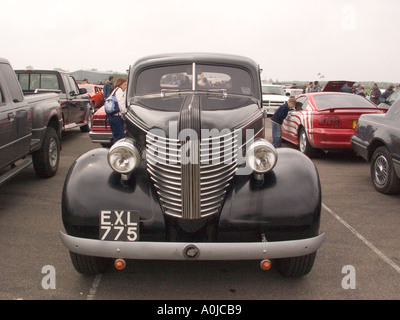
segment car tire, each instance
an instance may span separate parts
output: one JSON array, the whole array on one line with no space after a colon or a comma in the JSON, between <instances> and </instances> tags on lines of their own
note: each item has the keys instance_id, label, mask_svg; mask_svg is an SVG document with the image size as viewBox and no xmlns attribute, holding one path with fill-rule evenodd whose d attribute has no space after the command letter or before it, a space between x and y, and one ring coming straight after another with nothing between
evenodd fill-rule
<instances>
[{"instance_id":1,"label":"car tire","mask_svg":"<svg viewBox=\"0 0 400 320\"><path fill-rule=\"evenodd\" d=\"M70 255L71 261L76 271L80 273L85 275L92 276L100 274L105 272L110 264L110 259L98 257L82 255L70 251Z\"/></svg>"},{"instance_id":2,"label":"car tire","mask_svg":"<svg viewBox=\"0 0 400 320\"><path fill-rule=\"evenodd\" d=\"M400 190L400 180L397 176L393 166L393 162L390 153L386 147L378 147L374 152L371 161L371 168L370 166L371 174L371 178L374 186L377 191L386 194L398 193Z\"/></svg>"},{"instance_id":3,"label":"car tire","mask_svg":"<svg viewBox=\"0 0 400 320\"><path fill-rule=\"evenodd\" d=\"M94 105L90 103L90 107L88 108L87 115L87 123L84 125L80 127L81 132L90 132L91 128L92 120L94 112Z\"/></svg>"},{"instance_id":4,"label":"car tire","mask_svg":"<svg viewBox=\"0 0 400 320\"><path fill-rule=\"evenodd\" d=\"M313 156L315 153L315 149L311 147L310 143L309 142L305 128L302 128L299 133L298 140L299 138L299 148L300 152L301 152L309 157Z\"/></svg>"},{"instance_id":5,"label":"car tire","mask_svg":"<svg viewBox=\"0 0 400 320\"><path fill-rule=\"evenodd\" d=\"M60 157L60 143L59 138L54 128L50 127L47 127L41 149L40 149L32 154L32 158L35 172L39 176L44 178L48 178L54 176L58 169Z\"/></svg>"},{"instance_id":6,"label":"car tire","mask_svg":"<svg viewBox=\"0 0 400 320\"><path fill-rule=\"evenodd\" d=\"M301 277L309 273L313 267L316 255L316 252L303 256L280 259L276 261L276 267L278 272L282 275L288 277L296 278Z\"/></svg>"}]
</instances>

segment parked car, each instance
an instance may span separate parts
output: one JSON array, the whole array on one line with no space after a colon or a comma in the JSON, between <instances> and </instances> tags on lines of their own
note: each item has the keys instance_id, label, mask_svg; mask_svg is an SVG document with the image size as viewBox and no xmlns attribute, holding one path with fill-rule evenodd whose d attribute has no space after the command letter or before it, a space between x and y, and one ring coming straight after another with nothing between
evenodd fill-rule
<instances>
[{"instance_id":1,"label":"parked car","mask_svg":"<svg viewBox=\"0 0 400 320\"><path fill-rule=\"evenodd\" d=\"M317 249L323 244L325 233L319 234L321 207L321 189L317 170L311 160L296 150L288 148L277 150L264 138L264 123L259 65L252 60L244 57L214 54L172 54L146 57L136 62L130 70L126 116L127 138L118 141L110 149L98 148L84 154L73 163L67 175L62 196L62 218L66 232L60 233L63 243L70 252L72 264L79 273L92 274L101 273L104 264L114 262L117 268L123 268L127 260L134 259L195 261L200 260L259 260L264 269L269 269L272 261L283 275L297 277L307 274L312 269ZM174 74L178 80L173 85Z\"/></svg>"},{"instance_id":2,"label":"parked car","mask_svg":"<svg viewBox=\"0 0 400 320\"><path fill-rule=\"evenodd\" d=\"M40 92L54 92L58 93L60 101L64 125L63 130L68 130L79 127L82 132L89 132L90 130L91 119L93 112L93 107L90 98L87 94L86 89L79 89L75 79L69 73L52 70L15 70L22 89L25 95L34 94Z\"/></svg>"},{"instance_id":3,"label":"parked car","mask_svg":"<svg viewBox=\"0 0 400 320\"><path fill-rule=\"evenodd\" d=\"M357 121L361 114L382 114L383 112L372 102L361 96L353 94L334 92L322 92L316 93L303 94L296 99L296 110L290 111L288 115L283 122L282 127L282 139L283 139L299 147L300 151L308 156L313 156L317 149L327 150L348 149L352 149L350 138L353 134Z\"/></svg>"},{"instance_id":4,"label":"parked car","mask_svg":"<svg viewBox=\"0 0 400 320\"><path fill-rule=\"evenodd\" d=\"M375 115L371 114L367 115L362 115L359 119L354 134L351 138L353 150L371 164L370 171L372 182L376 190L384 194L396 193L400 192L400 100L397 100L390 108L386 114Z\"/></svg>"},{"instance_id":5,"label":"parked car","mask_svg":"<svg viewBox=\"0 0 400 320\"><path fill-rule=\"evenodd\" d=\"M398 91L394 91L387 99L383 98L381 98L378 107L384 109L389 109L394 103L400 99L400 90L396 90ZM382 93L383 95L383 90Z\"/></svg>"},{"instance_id":6,"label":"parked car","mask_svg":"<svg viewBox=\"0 0 400 320\"><path fill-rule=\"evenodd\" d=\"M289 97L293 97L294 98L302 94L303 93L303 89L293 88L289 88L285 89L285 95Z\"/></svg>"},{"instance_id":7,"label":"parked car","mask_svg":"<svg viewBox=\"0 0 400 320\"><path fill-rule=\"evenodd\" d=\"M24 96L15 74L8 60L0 57L0 185L4 183L33 163L34 168L37 175L44 178L48 178L54 176L58 169L60 153L62 121L61 110L58 95L53 93L46 93L28 96Z\"/></svg>"},{"instance_id":8,"label":"parked car","mask_svg":"<svg viewBox=\"0 0 400 320\"><path fill-rule=\"evenodd\" d=\"M328 81L324 86L322 89L322 92L336 92L351 93L351 90L353 86L355 83L354 81L336 80L332 80L334 81Z\"/></svg>"},{"instance_id":9,"label":"parked car","mask_svg":"<svg viewBox=\"0 0 400 320\"><path fill-rule=\"evenodd\" d=\"M113 137L108 120L105 113L104 106L102 106L95 112L92 119L91 130L89 133L89 135L93 143L100 143L104 147L111 147L113 141Z\"/></svg>"},{"instance_id":10,"label":"parked car","mask_svg":"<svg viewBox=\"0 0 400 320\"><path fill-rule=\"evenodd\" d=\"M278 108L286 102L288 101L289 97L290 94L286 96L283 86L279 85L267 84L262 84L262 102L264 110L265 115L273 115Z\"/></svg>"},{"instance_id":11,"label":"parked car","mask_svg":"<svg viewBox=\"0 0 400 320\"><path fill-rule=\"evenodd\" d=\"M93 106L95 111L100 108L104 104L103 87L102 85L88 84L78 84L79 88L83 88L86 89L87 93L90 97Z\"/></svg>"}]
</instances>

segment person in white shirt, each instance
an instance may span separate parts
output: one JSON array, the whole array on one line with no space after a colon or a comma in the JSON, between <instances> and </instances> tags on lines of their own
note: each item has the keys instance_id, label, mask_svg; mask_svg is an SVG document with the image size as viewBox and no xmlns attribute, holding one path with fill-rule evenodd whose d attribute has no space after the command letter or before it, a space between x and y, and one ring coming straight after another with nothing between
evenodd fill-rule
<instances>
[{"instance_id":1,"label":"person in white shirt","mask_svg":"<svg viewBox=\"0 0 400 320\"><path fill-rule=\"evenodd\" d=\"M125 128L124 121L121 116L122 113L125 113L126 109L126 100L127 78L118 78L115 82L115 88L112 94L117 98L120 112L114 115L110 115L108 119L113 136L113 141L114 143L121 139L125 137Z\"/></svg>"}]
</instances>

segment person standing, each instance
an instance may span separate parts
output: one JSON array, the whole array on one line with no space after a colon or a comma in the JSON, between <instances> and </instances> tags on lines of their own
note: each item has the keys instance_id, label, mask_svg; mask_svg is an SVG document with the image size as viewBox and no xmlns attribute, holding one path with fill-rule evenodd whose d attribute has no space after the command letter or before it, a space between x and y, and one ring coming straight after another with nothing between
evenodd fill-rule
<instances>
[{"instance_id":1,"label":"person standing","mask_svg":"<svg viewBox=\"0 0 400 320\"><path fill-rule=\"evenodd\" d=\"M322 88L317 80L316 82L315 80L314 85L312 92L321 92L322 90Z\"/></svg>"},{"instance_id":2,"label":"person standing","mask_svg":"<svg viewBox=\"0 0 400 320\"><path fill-rule=\"evenodd\" d=\"M111 94L115 96L118 101L118 105L120 110L117 114L109 115L108 119L113 136L113 141L114 143L121 139L125 137L125 126L124 121L121 115L126 112L126 100L127 78L118 78L115 82L115 89Z\"/></svg>"},{"instance_id":3,"label":"person standing","mask_svg":"<svg viewBox=\"0 0 400 320\"><path fill-rule=\"evenodd\" d=\"M374 83L371 90L370 95L370 100L377 105L379 104L379 99L381 95L381 91L376 83Z\"/></svg>"},{"instance_id":4,"label":"person standing","mask_svg":"<svg viewBox=\"0 0 400 320\"><path fill-rule=\"evenodd\" d=\"M278 108L275 113L271 116L272 131L273 146L276 148L281 148L282 144L281 125L288 114L289 110L293 110L295 106L296 102L296 99L292 98L290 98L290 99Z\"/></svg>"},{"instance_id":5,"label":"person standing","mask_svg":"<svg viewBox=\"0 0 400 320\"><path fill-rule=\"evenodd\" d=\"M305 93L309 93L313 92L313 86L314 86L313 82L309 82L309 84L305 90Z\"/></svg>"},{"instance_id":6,"label":"person standing","mask_svg":"<svg viewBox=\"0 0 400 320\"><path fill-rule=\"evenodd\" d=\"M113 83L114 81L114 76L110 76L108 81L106 83L103 88L103 93L104 99L106 99L110 96L112 91L113 91L114 87Z\"/></svg>"}]
</instances>

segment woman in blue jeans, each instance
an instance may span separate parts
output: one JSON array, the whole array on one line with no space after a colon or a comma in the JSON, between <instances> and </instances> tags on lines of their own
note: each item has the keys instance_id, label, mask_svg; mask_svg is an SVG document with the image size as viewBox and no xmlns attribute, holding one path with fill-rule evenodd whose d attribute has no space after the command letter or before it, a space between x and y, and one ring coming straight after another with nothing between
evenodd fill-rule
<instances>
[{"instance_id":1,"label":"woman in blue jeans","mask_svg":"<svg viewBox=\"0 0 400 320\"><path fill-rule=\"evenodd\" d=\"M296 102L295 98L290 98L290 99L278 108L275 113L271 116L272 131L273 146L276 148L280 148L282 144L281 127L281 126L289 111L290 110L294 109Z\"/></svg>"},{"instance_id":2,"label":"woman in blue jeans","mask_svg":"<svg viewBox=\"0 0 400 320\"><path fill-rule=\"evenodd\" d=\"M126 100L127 78L118 78L115 83L115 88L111 95L115 95L118 101L118 105L120 110L120 112L114 115L110 115L108 118L110 126L113 136L113 141L114 143L121 139L125 137L125 128L124 121L121 116L121 114L125 113L126 109Z\"/></svg>"}]
</instances>

